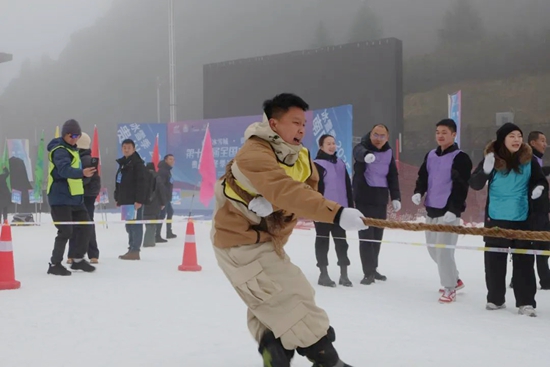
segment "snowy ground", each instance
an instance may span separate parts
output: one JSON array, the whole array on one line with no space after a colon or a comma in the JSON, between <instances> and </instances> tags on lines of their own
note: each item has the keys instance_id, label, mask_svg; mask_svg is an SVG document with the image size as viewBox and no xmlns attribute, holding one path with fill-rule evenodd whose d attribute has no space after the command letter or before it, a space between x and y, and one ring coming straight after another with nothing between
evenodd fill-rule
<instances>
[{"instance_id":1,"label":"snowy ground","mask_svg":"<svg viewBox=\"0 0 550 367\"><path fill-rule=\"evenodd\" d=\"M179 272L176 267L181 263L185 226L183 222L175 225L178 239L143 250L141 262L125 262L116 258L126 251L127 236L122 224L111 224L108 229L98 226L97 231L101 254L98 270L92 274L75 273L70 277L56 277L46 274L55 229L50 223L37 227L12 227L17 279L23 284L20 290L0 291L0 367L40 366L119 367L124 366L256 367L262 364L246 326L246 309L217 266L209 240L210 222L197 222L196 229L199 263L204 269L197 273ZM384 367L473 366L549 366L548 343L550 332L550 292L538 292L537 297L539 318L518 317L512 292L508 291L508 309L494 312L485 311L485 291L482 252L461 250L456 255L465 287L454 304L442 305L437 302L439 284L436 269L425 248L388 243L382 247L380 269L390 280L370 286L359 285L361 274L356 233L350 233L351 278L355 287L329 289L316 286L318 273L314 253L314 231L298 230L286 247L293 261L301 267L315 287L319 304L327 310L337 334L336 346L343 359L355 367L378 366ZM399 241L423 241L423 234L388 230L384 240ZM480 238L461 237L459 245L482 246ZM334 251L331 246L331 274L334 280L338 275ZM292 366L312 366L299 355Z\"/></svg>"}]
</instances>

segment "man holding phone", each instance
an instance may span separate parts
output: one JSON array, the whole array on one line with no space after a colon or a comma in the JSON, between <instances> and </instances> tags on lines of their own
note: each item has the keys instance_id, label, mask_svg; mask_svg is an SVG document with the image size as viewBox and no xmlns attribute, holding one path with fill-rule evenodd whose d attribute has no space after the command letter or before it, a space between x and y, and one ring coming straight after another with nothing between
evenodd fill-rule
<instances>
[{"instance_id":1,"label":"man holding phone","mask_svg":"<svg viewBox=\"0 0 550 367\"><path fill-rule=\"evenodd\" d=\"M95 203L101 189L101 180L98 172L99 158L91 156L91 140L89 134L83 133L77 143L77 148L79 149L79 153L83 168L93 167L96 171L91 177L86 177L83 179L84 191L84 204L88 213L90 220L94 222ZM90 225L91 231L87 254L91 264L98 264L99 252L96 238L95 225ZM69 242L68 263L73 263L73 259L75 255L76 242L77 232L75 231Z\"/></svg>"},{"instance_id":2,"label":"man holding phone","mask_svg":"<svg viewBox=\"0 0 550 367\"><path fill-rule=\"evenodd\" d=\"M63 259L66 245L75 232L76 237L73 258L71 269L92 272L96 269L84 259L88 246L91 233L91 226L87 224L79 225L67 225L59 222L87 222L91 220L84 204L84 187L83 178L91 178L97 170L93 167L83 168L76 142L82 137L82 132L78 122L71 119L63 124L61 137L52 140L48 145L49 159L49 168L47 194L53 220L56 224L58 231L55 241L50 264L47 273L53 275L68 276L73 274L61 264Z\"/></svg>"}]
</instances>

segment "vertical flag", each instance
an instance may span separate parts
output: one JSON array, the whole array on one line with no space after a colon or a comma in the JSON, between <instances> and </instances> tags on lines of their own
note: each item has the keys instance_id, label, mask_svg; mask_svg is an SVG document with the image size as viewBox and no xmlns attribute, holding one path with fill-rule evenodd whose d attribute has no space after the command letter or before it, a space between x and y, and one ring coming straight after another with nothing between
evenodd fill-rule
<instances>
[{"instance_id":1,"label":"vertical flag","mask_svg":"<svg viewBox=\"0 0 550 367\"><path fill-rule=\"evenodd\" d=\"M54 137L57 138L61 137L60 136L59 126L56 126L55 135Z\"/></svg>"},{"instance_id":2,"label":"vertical flag","mask_svg":"<svg viewBox=\"0 0 550 367\"><path fill-rule=\"evenodd\" d=\"M204 206L207 207L214 196L214 190L216 179L216 171L211 137L209 129L209 125L207 125L206 131L202 147L199 165L199 172L202 178L200 189L199 199Z\"/></svg>"},{"instance_id":3,"label":"vertical flag","mask_svg":"<svg viewBox=\"0 0 550 367\"><path fill-rule=\"evenodd\" d=\"M94 126L94 131L92 144L91 151L91 156L94 158L98 158L99 161L97 171L99 176L101 176L101 161L99 145L98 133L97 126Z\"/></svg>"},{"instance_id":4,"label":"vertical flag","mask_svg":"<svg viewBox=\"0 0 550 367\"><path fill-rule=\"evenodd\" d=\"M39 201L42 194L42 189L44 173L44 153L45 149L44 138L44 131L42 131L41 137L37 152L36 164L35 168L34 177L34 194L35 202Z\"/></svg>"},{"instance_id":5,"label":"vertical flag","mask_svg":"<svg viewBox=\"0 0 550 367\"><path fill-rule=\"evenodd\" d=\"M454 94L448 96L448 117L456 122L457 128L457 133L455 141L460 147L460 142L461 120L461 90L460 90Z\"/></svg>"},{"instance_id":6,"label":"vertical flag","mask_svg":"<svg viewBox=\"0 0 550 367\"><path fill-rule=\"evenodd\" d=\"M5 168L6 169L10 172L9 157L9 152L7 139L5 140L4 151L2 157L0 161L0 173L3 173ZM6 179L9 191L11 192L11 174L9 174Z\"/></svg>"},{"instance_id":7,"label":"vertical flag","mask_svg":"<svg viewBox=\"0 0 550 367\"><path fill-rule=\"evenodd\" d=\"M159 143L159 134L156 135L156 137L153 152L152 161L154 165L155 169L155 171L158 171L158 166L160 162Z\"/></svg>"}]
</instances>

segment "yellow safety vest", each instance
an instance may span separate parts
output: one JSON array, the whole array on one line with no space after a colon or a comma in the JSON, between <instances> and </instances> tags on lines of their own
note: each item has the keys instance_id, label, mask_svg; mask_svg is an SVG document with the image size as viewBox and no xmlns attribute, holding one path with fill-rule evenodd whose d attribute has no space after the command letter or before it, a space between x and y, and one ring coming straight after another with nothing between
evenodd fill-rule
<instances>
[{"instance_id":1,"label":"yellow safety vest","mask_svg":"<svg viewBox=\"0 0 550 367\"><path fill-rule=\"evenodd\" d=\"M294 165L290 166L279 161L279 166L283 168L288 176L299 182L304 182L311 177L312 171L311 161L308 148L303 147L300 152L297 160ZM228 198L246 205L248 204L224 181L222 182L224 190L224 195ZM245 188L236 180L234 181L239 187L253 196L257 196L259 194Z\"/></svg>"},{"instance_id":2,"label":"yellow safety vest","mask_svg":"<svg viewBox=\"0 0 550 367\"><path fill-rule=\"evenodd\" d=\"M49 154L49 172L48 181L47 194L49 194L52 185L54 181L52 174L53 170L55 166L52 159L54 151L60 148L66 149L73 157L71 164L71 168L80 169L82 168L80 156L78 151L72 150L62 145L61 145L54 148ZM77 179L73 179L69 178L67 180L69 192L72 196L84 195L84 187L82 178Z\"/></svg>"}]
</instances>

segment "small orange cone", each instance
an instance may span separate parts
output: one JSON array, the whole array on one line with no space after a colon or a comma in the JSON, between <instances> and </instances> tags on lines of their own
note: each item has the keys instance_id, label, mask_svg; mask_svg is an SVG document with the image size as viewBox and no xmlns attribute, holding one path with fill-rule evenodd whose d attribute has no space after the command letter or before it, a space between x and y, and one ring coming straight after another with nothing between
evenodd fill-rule
<instances>
[{"instance_id":1,"label":"small orange cone","mask_svg":"<svg viewBox=\"0 0 550 367\"><path fill-rule=\"evenodd\" d=\"M185 242L183 256L182 264L178 268L178 270L183 271L201 271L202 267L197 263L197 254L195 238L194 224L192 220L189 219L186 230Z\"/></svg>"},{"instance_id":2,"label":"small orange cone","mask_svg":"<svg viewBox=\"0 0 550 367\"><path fill-rule=\"evenodd\" d=\"M21 283L15 279L14 263L13 250L11 232L11 228L6 219L2 227L0 237L0 290L5 290L20 289Z\"/></svg>"}]
</instances>

